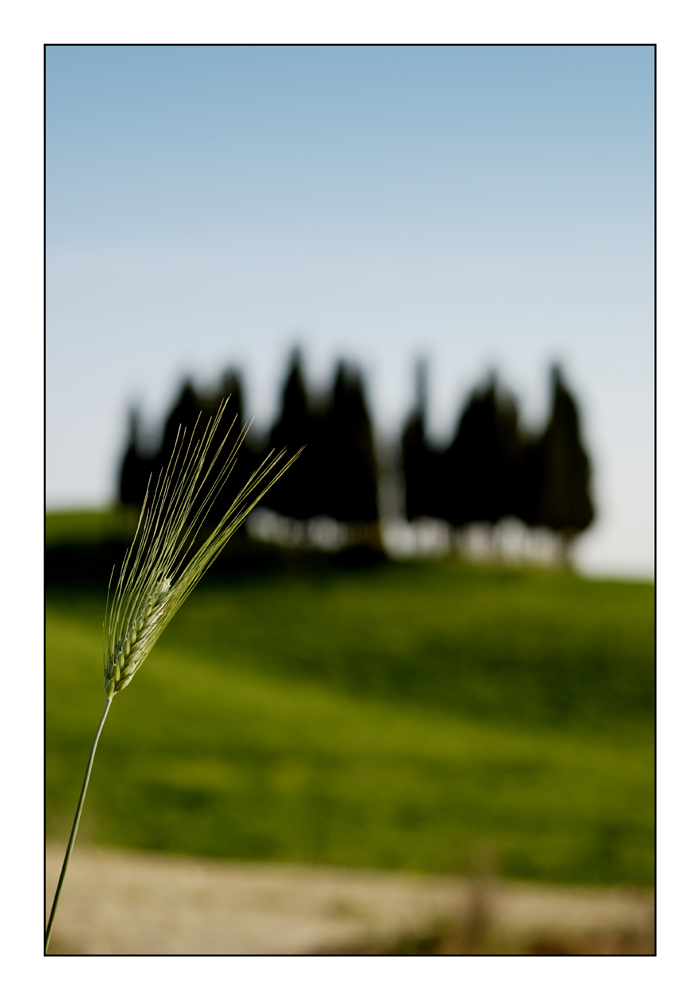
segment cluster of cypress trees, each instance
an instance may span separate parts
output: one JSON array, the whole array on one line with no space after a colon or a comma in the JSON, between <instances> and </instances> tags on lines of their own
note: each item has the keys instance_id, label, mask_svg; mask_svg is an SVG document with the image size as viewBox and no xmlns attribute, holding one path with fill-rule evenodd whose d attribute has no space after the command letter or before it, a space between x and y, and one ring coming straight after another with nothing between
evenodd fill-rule
<instances>
[{"instance_id":1,"label":"cluster of cypress trees","mask_svg":"<svg viewBox=\"0 0 700 1000\"><path fill-rule=\"evenodd\" d=\"M372 426L360 372L342 360L338 363L329 397L315 397L310 394L305 382L300 351L295 351L292 356L289 374L284 385L280 413L270 432L270 446L276 448L286 447L293 452L305 444L304 455L279 482L266 504L280 514L304 521L317 516L330 517L349 526L352 540L379 546L377 486L377 467Z\"/></svg>"},{"instance_id":2,"label":"cluster of cypress trees","mask_svg":"<svg viewBox=\"0 0 700 1000\"><path fill-rule=\"evenodd\" d=\"M347 525L351 542L381 549L376 481L378 476L372 427L361 376L357 369L342 360L337 366L331 393L326 397L312 396L307 389L300 352L294 351L283 390L279 416L265 439L247 437L239 453L236 471L219 498L219 506L233 502L233 494L257 467L270 449L286 449L291 455L304 445L303 455L266 495L264 504L278 513L302 522L318 516L330 517ZM236 371L228 371L224 376L220 390L209 395L198 393L190 381L186 381L174 406L167 418L160 447L149 454L140 441L138 416L132 411L128 444L121 466L120 498L123 504L137 505L142 502L150 475L166 464L175 443L178 426L192 427L199 412L203 412L200 427L215 413L222 399L230 395L229 412L243 415L245 411L241 378Z\"/></svg>"},{"instance_id":3,"label":"cluster of cypress trees","mask_svg":"<svg viewBox=\"0 0 700 1000\"><path fill-rule=\"evenodd\" d=\"M208 419L215 415L222 400L230 395L229 411L233 414L244 414L244 404L241 379L237 371L229 370L223 375L220 391L209 394L198 392L190 380L185 380L175 404L166 419L159 448L148 450L141 438L138 415L136 411L130 413L128 443L121 466L119 488L121 502L126 505L140 506L146 493L149 477L158 474L159 470L166 467L175 447L179 427L194 429L195 439L201 438ZM256 469L264 456L258 456L251 446L241 448L237 461L236 483L238 488ZM223 490L212 510L212 517L220 517L234 499L230 490L235 488L232 483L228 490ZM227 427L222 427L213 442L212 455L216 452ZM215 463L211 479L216 477L218 469Z\"/></svg>"},{"instance_id":4,"label":"cluster of cypress trees","mask_svg":"<svg viewBox=\"0 0 700 1000\"><path fill-rule=\"evenodd\" d=\"M452 441L444 448L434 447L426 437L427 392L425 366L418 366L416 407L407 420L400 440L407 520L425 517L441 519L457 529L476 523L493 526L506 517L516 517L528 526L549 528L559 540L562 558L566 558L571 541L591 524L594 515L590 489L590 464L580 439L578 409L558 367L552 368L552 399L548 420L541 434L533 435L522 427L514 398L499 385L495 376L473 391L465 403ZM282 515L307 523L312 517L327 516L347 525L351 541L379 548L378 472L371 421L360 371L343 361L338 363L330 392L324 398L310 394L305 380L301 355L295 350L284 385L279 414L265 440L248 437L240 451L233 491L252 473L269 448L295 450L304 445L304 454L266 496L264 504ZM131 413L129 439L121 466L120 497L123 504L141 504L150 474L168 462L179 426L192 427L198 412L213 416L223 398L231 395L230 412L245 414L241 377L236 371L225 372L218 392L201 394L186 380L165 424L160 446L149 453L140 441L137 414ZM225 492L218 501L222 507L234 498Z\"/></svg>"},{"instance_id":5,"label":"cluster of cypress trees","mask_svg":"<svg viewBox=\"0 0 700 1000\"><path fill-rule=\"evenodd\" d=\"M444 448L435 448L426 440L426 389L425 366L419 366L417 378L417 403L404 428L401 442L407 517L411 521L421 517L441 518L457 530L478 522L492 527L506 517L518 518L527 526L551 529L558 541L561 560L567 561L572 540L592 523L594 515L590 486L590 463L581 441L577 406L558 365L551 371L551 406L547 422L541 434L532 434L522 427L514 398L498 384L495 374L474 390L464 404L452 441Z\"/></svg>"}]
</instances>

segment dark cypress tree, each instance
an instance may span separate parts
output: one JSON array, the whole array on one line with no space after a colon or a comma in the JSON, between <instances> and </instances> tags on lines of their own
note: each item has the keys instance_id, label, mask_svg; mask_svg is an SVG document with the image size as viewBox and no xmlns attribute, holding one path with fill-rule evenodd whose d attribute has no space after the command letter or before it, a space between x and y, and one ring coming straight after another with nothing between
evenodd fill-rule
<instances>
[{"instance_id":1,"label":"dark cypress tree","mask_svg":"<svg viewBox=\"0 0 700 1000\"><path fill-rule=\"evenodd\" d=\"M357 537L379 546L377 490L377 471L372 428L360 373L341 361L338 366L334 383L331 409L325 420L325 439L323 469L327 486L324 513L342 522L355 525Z\"/></svg>"},{"instance_id":2,"label":"dark cypress tree","mask_svg":"<svg viewBox=\"0 0 700 1000\"><path fill-rule=\"evenodd\" d=\"M244 427L244 401L241 376L234 370L230 369L224 373L219 389L206 393L198 392L190 379L185 379L177 398L165 421L160 447L151 460L151 466L156 474L167 466L177 441L183 441L183 432L187 431L183 447L195 447L204 434L208 422L214 418L223 400L230 397L219 427L212 443L212 456L229 434L228 440L236 440ZM261 457L247 436L238 453L234 472L224 485L213 504L210 514L211 518L221 517L234 500L249 477L258 465ZM219 462L213 463L208 482L213 484L224 460L222 456Z\"/></svg>"},{"instance_id":3,"label":"dark cypress tree","mask_svg":"<svg viewBox=\"0 0 700 1000\"><path fill-rule=\"evenodd\" d=\"M283 387L280 413L270 432L270 446L276 449L286 448L289 454L294 454L299 448L304 447L304 452L300 458L265 497L264 504L284 516L305 520L322 512L323 502L320 494L319 469L321 459L318 418L312 411L304 377L301 353L298 349L292 352L288 374Z\"/></svg>"},{"instance_id":4,"label":"dark cypress tree","mask_svg":"<svg viewBox=\"0 0 700 1000\"><path fill-rule=\"evenodd\" d=\"M242 377L241 373L235 369L229 368L224 373L222 377L220 399L228 398L227 408L228 420L235 414L238 418L236 424L240 432L244 426L246 411Z\"/></svg>"},{"instance_id":5,"label":"dark cypress tree","mask_svg":"<svg viewBox=\"0 0 700 1000\"><path fill-rule=\"evenodd\" d=\"M229 482L229 502L233 502L234 497L230 495L230 490L235 488L236 494L259 467L269 450L267 438L258 433L254 422L247 432L237 458L235 470ZM221 399L228 399L224 426L228 427L234 414L238 415L233 432L238 436L246 426L247 412L242 374L234 369L228 369L222 377L221 390Z\"/></svg>"},{"instance_id":6,"label":"dark cypress tree","mask_svg":"<svg viewBox=\"0 0 700 1000\"><path fill-rule=\"evenodd\" d=\"M454 438L445 455L447 469L444 507L446 517L455 528L480 521L494 526L501 518L516 514L517 504L518 469L522 461L522 447L518 427L518 416L515 401L497 386L496 378L493 374L485 386L474 390L463 411Z\"/></svg>"},{"instance_id":7,"label":"dark cypress tree","mask_svg":"<svg viewBox=\"0 0 700 1000\"><path fill-rule=\"evenodd\" d=\"M513 514L529 527L535 527L539 525L540 500L542 491L542 458L541 439L539 435L521 430L520 435L520 459L517 467L514 492Z\"/></svg>"},{"instance_id":8,"label":"dark cypress tree","mask_svg":"<svg viewBox=\"0 0 700 1000\"><path fill-rule=\"evenodd\" d=\"M127 447L121 465L119 479L119 495L121 503L130 506L141 506L145 497L152 466L151 460L141 449L139 438L139 413L133 407L129 414L129 429Z\"/></svg>"},{"instance_id":9,"label":"dark cypress tree","mask_svg":"<svg viewBox=\"0 0 700 1000\"><path fill-rule=\"evenodd\" d=\"M568 564L572 540L592 524L594 516L590 487L590 461L581 441L578 408L570 391L564 383L562 372L558 366L553 366L551 375L552 397L550 416L539 443L539 460L541 471L541 488L537 522L557 533L562 561Z\"/></svg>"},{"instance_id":10,"label":"dark cypress tree","mask_svg":"<svg viewBox=\"0 0 700 1000\"><path fill-rule=\"evenodd\" d=\"M436 475L439 470L439 457L429 445L426 438L427 400L427 363L423 361L416 365L416 406L406 421L401 440L401 449L405 491L406 518L410 521L420 517L439 517L439 502L441 491L436 481Z\"/></svg>"},{"instance_id":11,"label":"dark cypress tree","mask_svg":"<svg viewBox=\"0 0 700 1000\"><path fill-rule=\"evenodd\" d=\"M524 442L521 430L516 400L503 386L494 384L495 391L496 437L497 446L495 506L496 521L506 517L517 516L519 478L524 458Z\"/></svg>"},{"instance_id":12,"label":"dark cypress tree","mask_svg":"<svg viewBox=\"0 0 700 1000\"><path fill-rule=\"evenodd\" d=\"M226 439L230 442L238 440L245 427L245 408L242 378L239 372L233 369L227 369L223 374L219 388L207 394L196 394L196 401L202 410L198 431L214 418L224 400L227 400L226 408L218 429L213 440L212 454ZM248 433L239 447L233 473L224 485L211 510L212 519L222 517L252 474L259 465L263 457ZM225 460L223 451L220 459L214 462L210 479L212 483L221 470Z\"/></svg>"},{"instance_id":13,"label":"dark cypress tree","mask_svg":"<svg viewBox=\"0 0 700 1000\"><path fill-rule=\"evenodd\" d=\"M207 410L207 402L198 395L190 379L185 379L177 399L166 419L162 435L160 448L154 459L154 468L159 469L166 466L178 439L178 435L182 436L183 428L195 434L197 438L201 437L206 420L201 416L195 432L194 428L200 412Z\"/></svg>"}]
</instances>

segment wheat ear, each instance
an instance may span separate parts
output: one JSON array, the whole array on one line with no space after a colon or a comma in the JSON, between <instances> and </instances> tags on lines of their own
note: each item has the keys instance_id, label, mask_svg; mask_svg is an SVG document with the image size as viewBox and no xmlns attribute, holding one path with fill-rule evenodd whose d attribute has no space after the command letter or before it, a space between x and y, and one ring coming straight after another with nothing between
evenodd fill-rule
<instances>
[{"instance_id":1,"label":"wheat ear","mask_svg":"<svg viewBox=\"0 0 700 1000\"><path fill-rule=\"evenodd\" d=\"M106 705L91 748L88 764L46 931L45 952L49 945L57 907L75 841L99 737L114 696L129 684L162 632L252 508L297 458L300 451L282 466L283 451L276 455L270 452L202 544L195 548L199 532L204 529L213 505L232 472L239 450L250 425L245 426L234 440L232 423L218 447L214 446L228 400L224 401L215 416L209 419L200 438L195 437L201 414L190 431L180 428L168 465L159 473L151 496L148 488L134 538L123 562L114 591L109 584L103 631L103 658Z\"/></svg>"}]
</instances>

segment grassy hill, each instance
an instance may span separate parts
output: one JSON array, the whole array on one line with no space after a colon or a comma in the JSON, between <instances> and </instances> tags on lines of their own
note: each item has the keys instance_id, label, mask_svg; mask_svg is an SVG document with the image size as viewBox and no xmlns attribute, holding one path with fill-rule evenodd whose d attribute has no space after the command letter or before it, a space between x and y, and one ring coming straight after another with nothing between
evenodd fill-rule
<instances>
[{"instance_id":1,"label":"grassy hill","mask_svg":"<svg viewBox=\"0 0 700 1000\"><path fill-rule=\"evenodd\" d=\"M446 562L386 566L362 570L277 571L213 577L204 581L178 614L129 688L116 698L102 737L80 835L100 843L196 854L430 871L465 871L485 857L505 876L557 881L650 884L653 879L653 820L654 690L653 589L650 584L587 580L540 571L487 570ZM101 627L105 589L52 585L47 596L47 820L50 835L66 838L101 708Z\"/></svg>"}]
</instances>

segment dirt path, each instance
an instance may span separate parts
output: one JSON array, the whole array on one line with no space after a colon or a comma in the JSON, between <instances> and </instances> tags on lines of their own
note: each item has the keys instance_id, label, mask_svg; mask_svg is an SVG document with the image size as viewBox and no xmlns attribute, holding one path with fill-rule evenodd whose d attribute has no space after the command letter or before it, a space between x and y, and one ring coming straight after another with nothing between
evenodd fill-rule
<instances>
[{"instance_id":1,"label":"dirt path","mask_svg":"<svg viewBox=\"0 0 700 1000\"><path fill-rule=\"evenodd\" d=\"M649 892L558 887L362 871L223 862L82 847L75 850L63 892L52 941L52 952L79 954L224 954L509 953L572 954L653 952L653 897ZM51 903L63 856L63 845L47 846L47 906Z\"/></svg>"}]
</instances>

